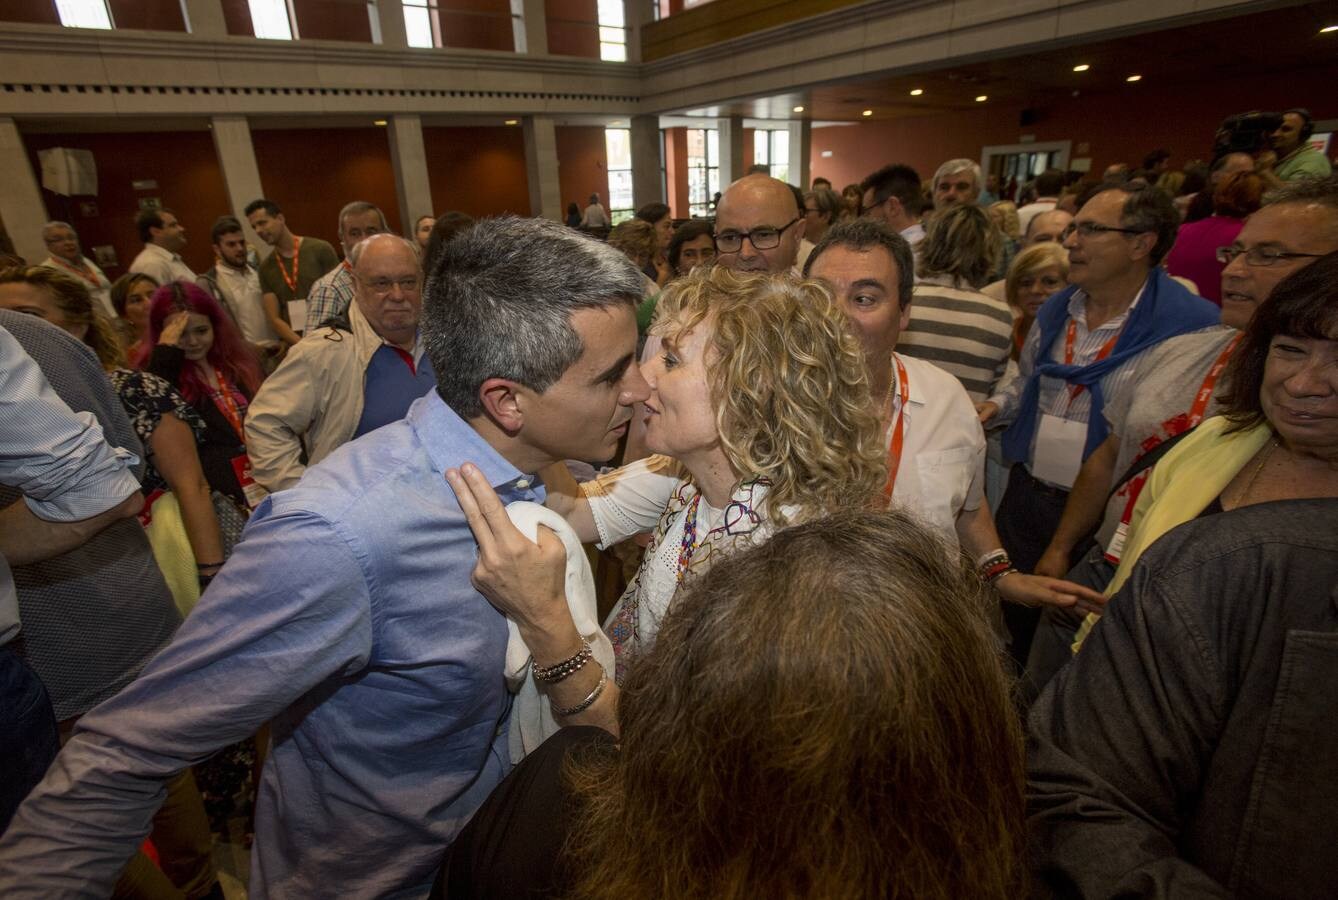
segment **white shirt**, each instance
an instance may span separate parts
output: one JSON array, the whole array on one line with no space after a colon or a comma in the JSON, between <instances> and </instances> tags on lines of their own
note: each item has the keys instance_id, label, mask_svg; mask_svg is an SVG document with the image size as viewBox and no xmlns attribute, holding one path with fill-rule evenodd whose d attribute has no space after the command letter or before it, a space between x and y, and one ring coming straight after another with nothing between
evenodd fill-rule
<instances>
[{"instance_id":1,"label":"white shirt","mask_svg":"<svg viewBox=\"0 0 1338 900\"><path fill-rule=\"evenodd\" d=\"M155 279L160 286L179 280L196 281L196 274L187 266L179 255L168 251L160 246L151 243L145 245L130 266L129 271L135 273L143 273Z\"/></svg>"},{"instance_id":2,"label":"white shirt","mask_svg":"<svg viewBox=\"0 0 1338 900\"><path fill-rule=\"evenodd\" d=\"M910 395L903 428L903 451L891 501L916 516L950 542L950 546L958 546L956 519L962 511L978 509L984 499L985 436L969 397L958 379L931 363L896 353L905 368ZM894 362L892 392L894 417L900 408L900 390ZM890 451L894 427L887 427L884 446Z\"/></svg>"},{"instance_id":3,"label":"white shirt","mask_svg":"<svg viewBox=\"0 0 1338 900\"><path fill-rule=\"evenodd\" d=\"M925 238L925 229L922 223L917 221L898 233L904 238L913 249Z\"/></svg>"},{"instance_id":4,"label":"white shirt","mask_svg":"<svg viewBox=\"0 0 1338 900\"><path fill-rule=\"evenodd\" d=\"M91 295L100 306L104 314L111 320L115 320L117 315L110 297L111 284L101 269L91 260L86 257L81 257L81 265L50 255L40 265L74 276L88 288Z\"/></svg>"},{"instance_id":5,"label":"white shirt","mask_svg":"<svg viewBox=\"0 0 1338 900\"><path fill-rule=\"evenodd\" d=\"M229 308L236 319L244 338L252 344L264 344L278 341L278 336L273 330L265 314L257 270L248 265L239 270L220 262L214 269L219 287L229 302Z\"/></svg>"}]
</instances>

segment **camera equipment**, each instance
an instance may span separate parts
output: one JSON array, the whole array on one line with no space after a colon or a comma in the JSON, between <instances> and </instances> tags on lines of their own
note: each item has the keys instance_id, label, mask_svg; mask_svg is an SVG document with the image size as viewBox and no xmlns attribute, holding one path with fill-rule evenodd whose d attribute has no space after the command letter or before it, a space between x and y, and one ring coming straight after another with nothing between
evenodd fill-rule
<instances>
[{"instance_id":1,"label":"camera equipment","mask_svg":"<svg viewBox=\"0 0 1338 900\"><path fill-rule=\"evenodd\" d=\"M1238 152L1253 154L1270 148L1270 135L1281 126L1283 118L1281 113L1253 111L1230 116L1223 120L1214 137L1213 157L1214 161L1229 153Z\"/></svg>"}]
</instances>

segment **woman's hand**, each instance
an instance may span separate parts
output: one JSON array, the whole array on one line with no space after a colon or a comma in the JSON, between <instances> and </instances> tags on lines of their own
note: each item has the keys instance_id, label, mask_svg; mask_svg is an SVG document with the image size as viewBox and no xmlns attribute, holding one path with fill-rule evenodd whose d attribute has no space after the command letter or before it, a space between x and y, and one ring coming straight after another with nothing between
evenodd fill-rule
<instances>
[{"instance_id":1,"label":"woman's hand","mask_svg":"<svg viewBox=\"0 0 1338 900\"><path fill-rule=\"evenodd\" d=\"M547 528L539 528L537 544L523 535L511 521L500 499L480 470L467 462L459 470L451 469L445 473L478 544L478 561L470 578L474 586L503 613L515 621L536 659L547 658L543 645L556 642L561 659L580 646L580 637L572 620L565 593L566 552L562 542Z\"/></svg>"},{"instance_id":2,"label":"woman's hand","mask_svg":"<svg viewBox=\"0 0 1338 900\"><path fill-rule=\"evenodd\" d=\"M1072 607L1084 613L1101 613L1106 601L1104 594L1070 581L1038 575L1013 573L997 578L993 586L1006 601L1032 607L1046 605L1064 608Z\"/></svg>"},{"instance_id":3,"label":"woman's hand","mask_svg":"<svg viewBox=\"0 0 1338 900\"><path fill-rule=\"evenodd\" d=\"M183 309L173 313L166 318L158 343L161 345L176 346L181 338L189 320L189 313Z\"/></svg>"}]
</instances>

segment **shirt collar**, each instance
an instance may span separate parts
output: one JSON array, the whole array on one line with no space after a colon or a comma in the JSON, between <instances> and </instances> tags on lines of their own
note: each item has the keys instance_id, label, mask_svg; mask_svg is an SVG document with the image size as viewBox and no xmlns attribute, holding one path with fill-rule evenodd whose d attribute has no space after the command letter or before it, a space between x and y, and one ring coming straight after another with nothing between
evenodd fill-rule
<instances>
[{"instance_id":1,"label":"shirt collar","mask_svg":"<svg viewBox=\"0 0 1338 900\"><path fill-rule=\"evenodd\" d=\"M924 389L923 380L911 377L910 370L914 364L908 365L908 357L894 352L894 359L900 359L907 370L907 378L909 390L909 400L912 405L921 406L925 404L927 399ZM895 361L893 366L893 389L899 397L899 384L897 384L897 375Z\"/></svg>"},{"instance_id":2,"label":"shirt collar","mask_svg":"<svg viewBox=\"0 0 1338 900\"><path fill-rule=\"evenodd\" d=\"M1067 310L1069 317L1080 321L1086 328L1086 300L1088 296L1084 290L1079 287L1071 296L1068 301ZM1127 318L1140 301L1146 290L1149 281L1145 281L1133 300L1125 310L1104 323L1094 331L1099 331L1123 327ZM1155 276L1155 271L1149 278Z\"/></svg>"},{"instance_id":3,"label":"shirt collar","mask_svg":"<svg viewBox=\"0 0 1338 900\"><path fill-rule=\"evenodd\" d=\"M152 243L145 243L145 249L156 255L163 256L170 260L178 260L182 258L179 255L167 250L159 245Z\"/></svg>"},{"instance_id":4,"label":"shirt collar","mask_svg":"<svg viewBox=\"0 0 1338 900\"><path fill-rule=\"evenodd\" d=\"M450 468L457 468L465 462L473 463L483 472L490 485L500 492L507 489L524 490L533 488L537 482L537 477L521 472L505 459L453 410L446 404L435 389L413 402L406 415L406 419L422 443L435 469L443 473Z\"/></svg>"}]
</instances>

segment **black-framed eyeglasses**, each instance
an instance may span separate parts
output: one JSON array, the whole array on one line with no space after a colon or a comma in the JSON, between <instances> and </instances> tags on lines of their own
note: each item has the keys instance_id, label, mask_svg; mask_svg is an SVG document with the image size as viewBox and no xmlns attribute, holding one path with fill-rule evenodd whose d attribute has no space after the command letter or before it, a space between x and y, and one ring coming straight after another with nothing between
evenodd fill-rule
<instances>
[{"instance_id":1,"label":"black-framed eyeglasses","mask_svg":"<svg viewBox=\"0 0 1338 900\"><path fill-rule=\"evenodd\" d=\"M1239 256L1243 256L1247 265L1257 267L1267 267L1275 265L1281 261L1290 259L1313 258L1321 258L1323 254L1282 251L1271 247L1255 247L1247 249L1235 245L1217 248L1215 255L1218 262L1225 265L1230 263Z\"/></svg>"},{"instance_id":2,"label":"black-framed eyeglasses","mask_svg":"<svg viewBox=\"0 0 1338 900\"><path fill-rule=\"evenodd\" d=\"M763 226L745 232L729 231L718 233L714 236L715 247L718 253L733 253L739 251L745 238L758 250L767 250L779 246L781 236L786 229L803 220L803 216L798 216L781 227Z\"/></svg>"},{"instance_id":3,"label":"black-framed eyeglasses","mask_svg":"<svg viewBox=\"0 0 1338 900\"><path fill-rule=\"evenodd\" d=\"M1149 229L1140 229L1101 225L1093 222L1072 222L1061 232L1058 239L1062 242L1066 240L1076 232L1081 238L1090 238L1103 233L1139 234L1148 233Z\"/></svg>"},{"instance_id":4,"label":"black-framed eyeglasses","mask_svg":"<svg viewBox=\"0 0 1338 900\"><path fill-rule=\"evenodd\" d=\"M885 197L875 199L873 203L867 206L862 203L862 197L857 216L863 217L886 202L888 198L886 195Z\"/></svg>"}]
</instances>

